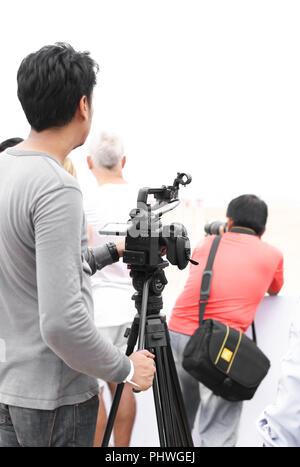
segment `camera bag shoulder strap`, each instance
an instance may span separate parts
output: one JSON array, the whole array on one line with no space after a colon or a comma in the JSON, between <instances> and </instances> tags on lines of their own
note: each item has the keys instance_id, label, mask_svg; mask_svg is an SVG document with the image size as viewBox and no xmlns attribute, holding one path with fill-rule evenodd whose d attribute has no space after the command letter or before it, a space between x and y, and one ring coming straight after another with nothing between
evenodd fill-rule
<instances>
[{"instance_id":1,"label":"camera bag shoulder strap","mask_svg":"<svg viewBox=\"0 0 300 467\"><path fill-rule=\"evenodd\" d=\"M210 295L210 291L213 271L212 268L216 253L221 239L221 235L217 235L214 239L211 247L206 266L203 272L200 292L199 309L199 326L201 325L204 315L206 306L208 302L208 299Z\"/></svg>"},{"instance_id":2,"label":"camera bag shoulder strap","mask_svg":"<svg viewBox=\"0 0 300 467\"><path fill-rule=\"evenodd\" d=\"M205 269L203 273L202 278L200 293L199 308L199 327L203 320L204 315L206 306L208 302L208 299L210 295L210 291L212 278L213 269L212 268L216 253L221 239L221 235L217 235L213 241L210 251ZM254 321L252 323L252 340L257 343L256 337L256 333Z\"/></svg>"}]
</instances>

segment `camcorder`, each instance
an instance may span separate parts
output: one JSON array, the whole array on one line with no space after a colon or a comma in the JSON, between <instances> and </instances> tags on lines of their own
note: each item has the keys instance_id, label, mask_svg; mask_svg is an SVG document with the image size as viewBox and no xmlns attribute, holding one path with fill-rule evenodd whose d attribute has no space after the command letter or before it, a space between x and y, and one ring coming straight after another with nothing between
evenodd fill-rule
<instances>
[{"instance_id":1,"label":"camcorder","mask_svg":"<svg viewBox=\"0 0 300 467\"><path fill-rule=\"evenodd\" d=\"M139 190L137 201L137 207L129 212L130 218L126 224L107 224L98 233L102 235L126 235L125 246L125 250L123 256L123 262L129 265L130 269L143 270L151 271L158 267L164 267L169 264L162 259L162 252L166 249L166 258L172 265L176 265L181 270L185 268L190 260L191 249L186 229L181 223L172 223L169 225L162 225L161 219L163 215L178 206L180 202L178 198L179 187L189 185L192 179L190 175L183 173L178 173L172 186L163 186L159 188L143 188ZM153 195L155 203L149 203L149 195ZM162 210L166 205L168 209Z\"/></svg>"},{"instance_id":2,"label":"camcorder","mask_svg":"<svg viewBox=\"0 0 300 467\"><path fill-rule=\"evenodd\" d=\"M163 215L177 207L180 202L178 197L179 187L188 185L192 179L190 175L183 173L178 173L172 185L155 188L146 187L139 190L137 200L137 207L130 211L130 218L126 224L106 224L98 233L102 235L126 235L123 262L128 265L133 286L137 292L131 297L135 302L136 309L141 313L143 298L143 289L145 283L150 276L149 295L147 306L147 314L158 313L162 306L162 300L161 293L168 282L164 273L164 268L170 264L177 266L181 270L185 268L190 260L193 264L199 264L190 259L191 249L187 231L182 223L172 223L168 225L163 225L161 219ZM150 195L154 197L153 203L149 199ZM166 262L162 257L166 253Z\"/></svg>"}]
</instances>

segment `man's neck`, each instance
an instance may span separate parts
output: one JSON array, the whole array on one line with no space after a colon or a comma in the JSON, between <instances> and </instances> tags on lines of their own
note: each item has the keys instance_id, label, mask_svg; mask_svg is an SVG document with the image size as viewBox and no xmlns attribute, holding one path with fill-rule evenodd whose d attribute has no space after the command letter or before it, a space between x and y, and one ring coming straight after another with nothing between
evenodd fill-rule
<instances>
[{"instance_id":1,"label":"man's neck","mask_svg":"<svg viewBox=\"0 0 300 467\"><path fill-rule=\"evenodd\" d=\"M97 171L93 171L96 179L99 186L102 186L106 184L124 184L128 183L124 180L122 173L118 172L114 172L107 170L103 169L97 169Z\"/></svg>"},{"instance_id":2,"label":"man's neck","mask_svg":"<svg viewBox=\"0 0 300 467\"><path fill-rule=\"evenodd\" d=\"M76 146L74 146L74 140L72 140L70 133L66 128L62 129L59 128L55 129L50 129L38 132L31 130L28 138L15 147L17 149L23 150L40 152L48 154L52 156L56 159L62 164L64 160L68 155Z\"/></svg>"}]
</instances>

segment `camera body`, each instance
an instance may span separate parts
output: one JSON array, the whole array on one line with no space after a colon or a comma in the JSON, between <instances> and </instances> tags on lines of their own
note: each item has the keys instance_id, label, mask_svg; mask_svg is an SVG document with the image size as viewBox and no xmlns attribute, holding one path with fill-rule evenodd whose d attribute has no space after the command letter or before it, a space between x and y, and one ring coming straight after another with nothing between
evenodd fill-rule
<instances>
[{"instance_id":1,"label":"camera body","mask_svg":"<svg viewBox=\"0 0 300 467\"><path fill-rule=\"evenodd\" d=\"M151 208L148 210L148 205L138 202L138 207L130 212L130 219L125 242L125 250L123 254L123 262L131 266L141 266L156 267L162 263L160 252L161 251L162 237L161 235L162 229L161 221L151 212Z\"/></svg>"},{"instance_id":2,"label":"camera body","mask_svg":"<svg viewBox=\"0 0 300 467\"><path fill-rule=\"evenodd\" d=\"M171 264L175 265L180 269L184 269L188 263L191 253L190 244L185 227L181 224L175 223L163 226L161 220L162 215L175 207L179 204L178 196L179 186L181 185L185 186L191 182L191 176L183 173L178 173L173 185L159 188L144 188L139 191L137 202L137 208L130 211L130 225L127 231L123 261L131 267L147 269L151 269L159 267L164 267L169 264L162 259L162 251L165 247L167 259ZM153 195L156 202L153 206L148 201L149 195ZM171 208L164 211L156 212L168 204Z\"/></svg>"},{"instance_id":3,"label":"camera body","mask_svg":"<svg viewBox=\"0 0 300 467\"><path fill-rule=\"evenodd\" d=\"M115 228L113 233L111 230L103 230L98 233L105 234L126 235L125 244L125 249L123 255L123 262L127 264L130 269L152 271L156 268L163 268L168 266L168 261L180 269L184 269L187 265L191 254L190 244L185 227L181 224L175 223L163 226L161 220L162 215L173 209L179 204L178 193L180 185L185 186L191 182L191 176L184 173L178 173L174 181L173 185L159 188L143 188L139 191L137 199L137 207L130 212L130 218L125 227L119 229ZM166 251L167 262L163 260L162 255L164 248ZM150 203L148 197L152 194L156 203ZM163 211L162 210L165 206L169 208Z\"/></svg>"}]
</instances>

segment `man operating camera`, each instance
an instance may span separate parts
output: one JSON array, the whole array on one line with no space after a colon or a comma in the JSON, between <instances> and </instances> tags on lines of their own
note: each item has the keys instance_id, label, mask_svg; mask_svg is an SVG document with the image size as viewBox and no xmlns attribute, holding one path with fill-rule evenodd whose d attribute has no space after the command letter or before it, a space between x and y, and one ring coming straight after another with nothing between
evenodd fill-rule
<instances>
[{"instance_id":1,"label":"man operating camera","mask_svg":"<svg viewBox=\"0 0 300 467\"><path fill-rule=\"evenodd\" d=\"M0 367L0 446L93 446L98 407L98 378L119 383L127 380L143 391L151 386L155 369L152 354L146 351L133 353L129 358L101 337L93 321L93 305L89 275L99 269L118 260L123 253L122 245L106 244L93 251L88 249L88 234L82 204L82 195L77 181L62 168L63 161L71 151L85 142L90 129L93 111L92 94L96 81L97 66L87 52L77 52L68 44L58 43L41 49L25 58L18 71L18 96L31 128L28 139L11 149L7 149L0 157L0 285L0 340L1 344Z\"/></svg>"}]
</instances>

